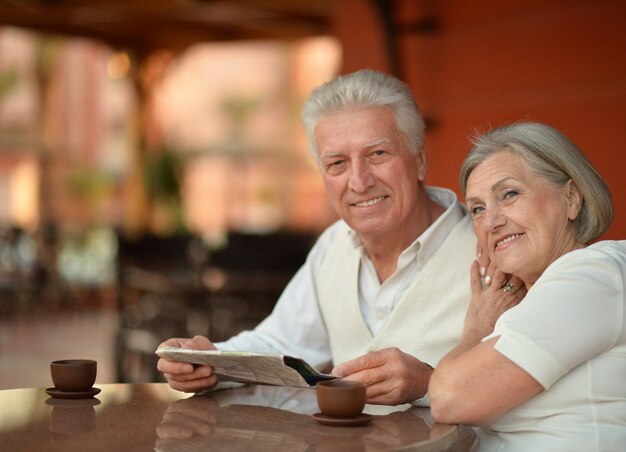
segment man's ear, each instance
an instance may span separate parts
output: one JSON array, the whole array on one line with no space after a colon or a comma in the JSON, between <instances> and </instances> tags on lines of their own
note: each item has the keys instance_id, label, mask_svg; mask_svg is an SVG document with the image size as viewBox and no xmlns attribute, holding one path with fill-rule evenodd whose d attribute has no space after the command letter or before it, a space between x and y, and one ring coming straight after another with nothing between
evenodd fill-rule
<instances>
[{"instance_id":1,"label":"man's ear","mask_svg":"<svg viewBox=\"0 0 626 452\"><path fill-rule=\"evenodd\" d=\"M426 178L428 168L428 164L426 154L423 148L417 152L416 159L418 174L418 180L423 182Z\"/></svg>"},{"instance_id":2,"label":"man's ear","mask_svg":"<svg viewBox=\"0 0 626 452\"><path fill-rule=\"evenodd\" d=\"M583 198L582 194L579 189L576 183L571 179L566 183L566 193L568 204L568 218L572 220L576 219L580 212L582 206Z\"/></svg>"}]
</instances>

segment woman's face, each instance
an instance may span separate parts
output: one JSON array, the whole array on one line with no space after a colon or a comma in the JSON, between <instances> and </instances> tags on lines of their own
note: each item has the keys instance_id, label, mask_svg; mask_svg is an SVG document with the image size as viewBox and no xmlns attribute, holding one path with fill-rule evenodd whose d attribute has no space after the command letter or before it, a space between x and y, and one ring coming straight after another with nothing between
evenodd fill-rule
<instances>
[{"instance_id":1,"label":"woman's face","mask_svg":"<svg viewBox=\"0 0 626 452\"><path fill-rule=\"evenodd\" d=\"M576 240L572 221L578 215L581 204L581 197L575 184L571 180L563 186L559 186L532 172L529 167L520 157L508 150L503 150L490 156L472 171L467 181L466 204L473 218L475 232L481 245L488 251L490 258L502 271L520 277L529 288L552 262L562 255L581 246Z\"/></svg>"}]
</instances>

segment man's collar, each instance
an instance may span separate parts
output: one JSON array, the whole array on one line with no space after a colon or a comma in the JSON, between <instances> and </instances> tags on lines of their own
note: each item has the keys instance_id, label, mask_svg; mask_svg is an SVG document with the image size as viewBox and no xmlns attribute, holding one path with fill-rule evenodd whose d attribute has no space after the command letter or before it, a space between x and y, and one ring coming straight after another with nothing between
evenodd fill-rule
<instances>
[{"instance_id":1,"label":"man's collar","mask_svg":"<svg viewBox=\"0 0 626 452\"><path fill-rule=\"evenodd\" d=\"M462 206L458 203L456 194L451 190L445 188L435 187L426 187L427 193L432 200L446 209L425 231L416 238L416 240L403 251L400 256L400 260L418 258L421 265L426 262L437 250L454 227L464 216L465 212ZM354 249L360 253L362 258L368 255L359 236L354 230L349 228L348 232Z\"/></svg>"}]
</instances>

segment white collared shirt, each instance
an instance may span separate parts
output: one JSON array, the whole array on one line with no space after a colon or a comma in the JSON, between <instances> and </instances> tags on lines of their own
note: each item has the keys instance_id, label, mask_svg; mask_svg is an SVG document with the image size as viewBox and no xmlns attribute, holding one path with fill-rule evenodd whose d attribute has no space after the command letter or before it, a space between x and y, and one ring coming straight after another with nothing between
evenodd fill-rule
<instances>
[{"instance_id":1,"label":"white collared shirt","mask_svg":"<svg viewBox=\"0 0 626 452\"><path fill-rule=\"evenodd\" d=\"M462 209L450 208L456 204L456 196L451 191L439 188L429 187L427 191L432 200L446 209L442 215L410 245L400 254L395 272L381 284L373 264L356 233L352 230L353 241L361 254L361 263L359 277L359 301L362 315L367 326L374 335L378 332L397 303L402 297L410 285L418 276L422 268L443 242L452 228L460 221L463 216Z\"/></svg>"},{"instance_id":2,"label":"white collared shirt","mask_svg":"<svg viewBox=\"0 0 626 452\"><path fill-rule=\"evenodd\" d=\"M253 330L243 332L224 342L214 344L221 350L242 350L298 356L319 369L330 369L332 358L329 340L319 308L313 276L333 242L336 227L330 226L320 237L312 249L305 263L293 277L280 297L272 313ZM408 247L400 255L396 271L384 283L380 284L374 267L366 253L362 251L358 285L359 289L359 302L364 321L372 333L376 333L392 311L396 303L455 226L464 217L463 208L457 201L455 193L448 189L427 187L428 196L446 209L438 219ZM355 240L355 246L363 248L359 240Z\"/></svg>"}]
</instances>

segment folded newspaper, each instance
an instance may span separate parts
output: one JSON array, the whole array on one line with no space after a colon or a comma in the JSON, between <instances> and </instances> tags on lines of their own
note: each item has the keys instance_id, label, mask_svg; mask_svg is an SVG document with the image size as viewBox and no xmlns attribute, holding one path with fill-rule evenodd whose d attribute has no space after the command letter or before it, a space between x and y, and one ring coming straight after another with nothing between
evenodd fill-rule
<instances>
[{"instance_id":1,"label":"folded newspaper","mask_svg":"<svg viewBox=\"0 0 626 452\"><path fill-rule=\"evenodd\" d=\"M315 386L318 381L333 379L337 377L319 372L302 359L284 355L261 354L250 352L209 350L199 350L180 348L159 348L155 353L160 357L170 360L212 366L214 373L218 376L220 381L229 381L280 386L299 387L306 387Z\"/></svg>"}]
</instances>

